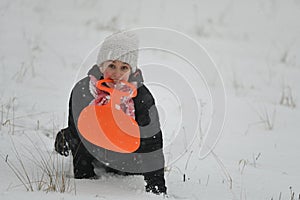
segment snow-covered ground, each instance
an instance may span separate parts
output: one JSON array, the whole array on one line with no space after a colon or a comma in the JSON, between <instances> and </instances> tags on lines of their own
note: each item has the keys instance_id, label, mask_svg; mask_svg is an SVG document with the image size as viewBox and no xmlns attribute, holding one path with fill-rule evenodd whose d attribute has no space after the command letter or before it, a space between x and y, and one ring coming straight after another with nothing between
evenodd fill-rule
<instances>
[{"instance_id":1,"label":"snow-covered ground","mask_svg":"<svg viewBox=\"0 0 300 200\"><path fill-rule=\"evenodd\" d=\"M143 178L138 176L125 177L108 175L98 171L101 176L98 180L73 180L71 158L62 158L53 151L55 133L66 125L69 93L75 81L82 77L88 68L82 67L83 61L93 62L93 56L85 58L106 36L118 30L140 27L158 27L169 28L182 32L195 40L205 48L218 67L225 86L227 100L225 125L221 136L212 153L203 159L198 158L202 135L190 131L197 122L197 117L201 117L201 128L207 130L213 106L209 100L209 94L202 79L195 80L189 68L185 71L184 65L168 54L156 55L157 52L142 53L140 64L145 76L145 81L151 89L156 99L161 117L165 139L166 171L166 180L170 199L228 199L251 200L292 199L291 191L297 200L300 192L300 155L299 151L300 87L300 28L299 24L300 12L300 0L248 0L150 1L102 1L93 0L41 1L1 0L0 5L0 110L1 117L0 134L0 199L162 199L163 197L144 192ZM68 187L64 193L43 191L49 182L42 184L38 182L42 177L41 168L45 169L44 162L62 178L66 174ZM15 166L19 170L16 174L23 174L27 186L30 179L34 191L29 193L8 164ZM191 86L185 91L176 91L182 84L187 79ZM188 55L202 54L191 47L183 50ZM163 67L151 68L145 64L150 56L152 62ZM203 77L208 79L208 87L213 90L217 88L210 77ZM170 45L179 48L184 45L179 40ZM165 41L163 37L153 35L152 40ZM193 113L191 109L200 107L203 112L200 116L197 110ZM205 70L208 63L197 63ZM44 185L43 190L38 190L38 185ZM164 73L164 69L169 69L169 73ZM192 147L187 145L194 140ZM29 174L27 180L24 171ZM213 120L211 127L215 125Z\"/></svg>"}]
</instances>

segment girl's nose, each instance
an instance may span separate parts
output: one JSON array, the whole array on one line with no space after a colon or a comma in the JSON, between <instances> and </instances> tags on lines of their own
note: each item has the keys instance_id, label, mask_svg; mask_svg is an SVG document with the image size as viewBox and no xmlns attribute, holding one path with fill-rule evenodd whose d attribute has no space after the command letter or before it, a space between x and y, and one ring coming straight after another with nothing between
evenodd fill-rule
<instances>
[{"instance_id":1,"label":"girl's nose","mask_svg":"<svg viewBox=\"0 0 300 200\"><path fill-rule=\"evenodd\" d=\"M122 76L122 74L118 69L114 71L113 76L114 79L120 79Z\"/></svg>"}]
</instances>

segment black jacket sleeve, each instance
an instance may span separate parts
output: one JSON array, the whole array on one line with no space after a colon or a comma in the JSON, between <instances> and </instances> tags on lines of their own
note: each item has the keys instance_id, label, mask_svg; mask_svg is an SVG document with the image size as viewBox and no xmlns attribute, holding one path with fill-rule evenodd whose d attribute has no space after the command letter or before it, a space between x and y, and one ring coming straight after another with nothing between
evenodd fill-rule
<instances>
[{"instance_id":1,"label":"black jacket sleeve","mask_svg":"<svg viewBox=\"0 0 300 200\"><path fill-rule=\"evenodd\" d=\"M89 90L89 77L87 77L77 82L77 83L72 90L69 101L69 106L68 123L68 127L70 130L70 136L68 139L72 152L74 152L80 142L80 137L77 128L77 121L81 112L85 107L89 105L89 103L93 100L93 96L91 94Z\"/></svg>"}]
</instances>

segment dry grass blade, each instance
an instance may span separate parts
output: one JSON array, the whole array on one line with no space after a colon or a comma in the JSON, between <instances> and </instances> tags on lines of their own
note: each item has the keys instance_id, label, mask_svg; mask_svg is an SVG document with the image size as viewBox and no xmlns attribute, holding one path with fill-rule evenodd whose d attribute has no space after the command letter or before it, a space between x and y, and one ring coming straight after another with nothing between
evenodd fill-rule
<instances>
[{"instance_id":1,"label":"dry grass blade","mask_svg":"<svg viewBox=\"0 0 300 200\"><path fill-rule=\"evenodd\" d=\"M23 155L21 156L18 151L15 144L12 139L12 144L14 153L17 159L18 166L9 160L7 155L6 157L2 155L1 156L8 166L13 172L14 174L26 189L28 191L42 190L48 192L58 192L62 193L67 192L71 192L76 186L72 187L71 184L70 177L68 177L64 171L65 166L64 161L59 159L60 156L52 153L48 151L45 155L42 150L38 148L38 147L32 139L25 134L27 138L31 144L30 146L20 145L25 150ZM35 172L35 176L30 176L26 168L25 169L25 164L31 164ZM43 141L41 137L40 139L45 147L48 147ZM24 164L23 160L30 161L25 163ZM33 149L29 148L33 146ZM48 149L44 148L42 149Z\"/></svg>"},{"instance_id":2,"label":"dry grass blade","mask_svg":"<svg viewBox=\"0 0 300 200\"><path fill-rule=\"evenodd\" d=\"M31 181L31 180L25 167L22 159L19 154L17 149L16 148L15 144L11 138L12 145L14 150L14 152L21 167L25 175L25 178L27 181L28 186L30 191L33 191L33 187Z\"/></svg>"},{"instance_id":3,"label":"dry grass blade","mask_svg":"<svg viewBox=\"0 0 300 200\"><path fill-rule=\"evenodd\" d=\"M11 164L8 158L8 155L4 158L2 154L1 156L6 163L13 172L15 175L19 180L28 192L30 189L31 188L27 187L26 181L25 181L23 176L22 175L22 174L18 169L12 162Z\"/></svg>"}]
</instances>

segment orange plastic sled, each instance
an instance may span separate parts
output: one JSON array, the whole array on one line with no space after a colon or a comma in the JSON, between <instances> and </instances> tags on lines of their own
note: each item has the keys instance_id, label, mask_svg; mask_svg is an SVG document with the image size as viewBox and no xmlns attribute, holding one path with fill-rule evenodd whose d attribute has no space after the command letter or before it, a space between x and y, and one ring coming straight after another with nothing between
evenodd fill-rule
<instances>
[{"instance_id":1,"label":"orange plastic sled","mask_svg":"<svg viewBox=\"0 0 300 200\"><path fill-rule=\"evenodd\" d=\"M84 138L93 144L106 149L117 152L124 153L131 153L138 149L140 145L140 134L139 127L136 121L131 117L125 114L120 108L121 96L128 96L133 97L137 95L137 91L135 86L127 82L121 81L132 89L133 94L122 92L116 89L109 88L102 85L104 82L108 83L113 81L109 79L104 79L97 82L97 88L104 91L110 93L110 100L108 104L104 105L90 105L83 109L79 116L78 123L78 127L79 131Z\"/></svg>"}]
</instances>

